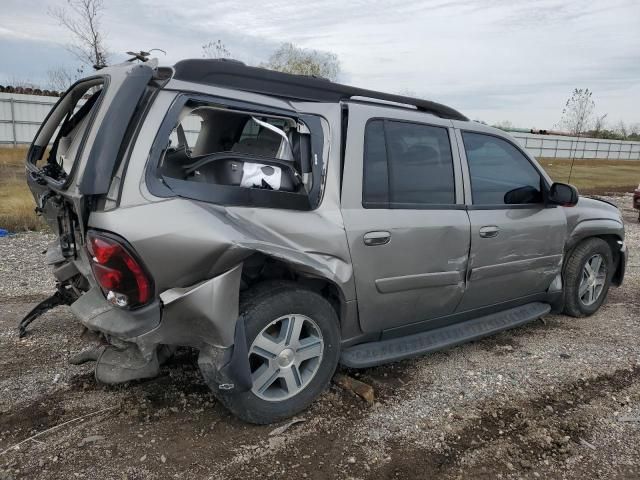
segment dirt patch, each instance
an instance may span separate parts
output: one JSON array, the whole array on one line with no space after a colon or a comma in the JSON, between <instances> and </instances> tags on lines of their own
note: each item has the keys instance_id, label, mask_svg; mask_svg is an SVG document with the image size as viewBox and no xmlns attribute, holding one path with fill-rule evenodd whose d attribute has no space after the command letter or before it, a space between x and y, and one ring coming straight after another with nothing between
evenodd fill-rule
<instances>
[{"instance_id":1,"label":"dirt patch","mask_svg":"<svg viewBox=\"0 0 640 480\"><path fill-rule=\"evenodd\" d=\"M582 379L519 404L501 405L488 404L479 407L483 414L466 419L456 414L453 419L465 421L464 427L454 429L442 439L440 448L434 450L422 449L400 442L393 442L390 448L390 461L378 470L373 478L434 478L449 478L464 473L475 478L493 478L497 470L525 473L544 469L545 462L564 462L575 454L576 450L592 449L589 417L582 408L596 399L606 398L637 385L640 378L640 366L589 379ZM623 468L620 473L635 471L635 467Z\"/></svg>"},{"instance_id":2,"label":"dirt patch","mask_svg":"<svg viewBox=\"0 0 640 480\"><path fill-rule=\"evenodd\" d=\"M384 403L387 400L401 394L413 377L413 372L412 370L413 362L409 361L404 361L393 364L361 370L344 369L345 373L371 385L375 390L376 401Z\"/></svg>"}]
</instances>

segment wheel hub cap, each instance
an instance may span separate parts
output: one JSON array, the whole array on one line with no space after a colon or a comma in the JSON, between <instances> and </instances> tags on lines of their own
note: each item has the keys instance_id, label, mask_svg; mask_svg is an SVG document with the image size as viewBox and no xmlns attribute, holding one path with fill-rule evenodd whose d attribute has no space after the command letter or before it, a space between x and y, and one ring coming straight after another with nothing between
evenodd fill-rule
<instances>
[{"instance_id":1,"label":"wheel hub cap","mask_svg":"<svg viewBox=\"0 0 640 480\"><path fill-rule=\"evenodd\" d=\"M293 362L295 355L294 351L290 348L286 348L280 352L277 357L277 362L280 367L289 367Z\"/></svg>"},{"instance_id":2,"label":"wheel hub cap","mask_svg":"<svg viewBox=\"0 0 640 480\"><path fill-rule=\"evenodd\" d=\"M304 389L316 375L321 362L324 348L322 333L317 324L310 318L304 315L296 314L291 314L279 318L270 323L256 336L249 350L249 360L253 384L252 391L259 398L270 401L281 401L292 397Z\"/></svg>"}]
</instances>

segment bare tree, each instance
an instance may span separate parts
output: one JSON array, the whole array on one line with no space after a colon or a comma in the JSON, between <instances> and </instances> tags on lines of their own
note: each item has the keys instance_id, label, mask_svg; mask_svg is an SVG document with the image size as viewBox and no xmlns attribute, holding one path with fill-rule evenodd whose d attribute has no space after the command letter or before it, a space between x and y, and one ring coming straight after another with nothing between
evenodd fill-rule
<instances>
[{"instance_id":1,"label":"bare tree","mask_svg":"<svg viewBox=\"0 0 640 480\"><path fill-rule=\"evenodd\" d=\"M579 136L587 130L591 124L593 114L595 107L595 103L592 98L592 92L588 89L579 89L575 88L571 96L567 101L563 110L561 120L559 125L573 135Z\"/></svg>"},{"instance_id":2,"label":"bare tree","mask_svg":"<svg viewBox=\"0 0 640 480\"><path fill-rule=\"evenodd\" d=\"M101 25L104 9L103 0L67 0L67 6L49 9L49 15L56 19L60 25L67 29L73 35L73 42L67 45L67 49L82 62L95 68L101 68L107 65L108 53Z\"/></svg>"},{"instance_id":3,"label":"bare tree","mask_svg":"<svg viewBox=\"0 0 640 480\"><path fill-rule=\"evenodd\" d=\"M47 72L47 88L57 91L65 91L82 76L84 72L82 67L78 67L75 71L63 66L57 66L49 69Z\"/></svg>"},{"instance_id":4,"label":"bare tree","mask_svg":"<svg viewBox=\"0 0 640 480\"><path fill-rule=\"evenodd\" d=\"M222 58L230 58L231 54L222 41L219 38L216 42L211 41L206 44L202 45L203 55L204 58L215 58L213 59Z\"/></svg>"},{"instance_id":5,"label":"bare tree","mask_svg":"<svg viewBox=\"0 0 640 480\"><path fill-rule=\"evenodd\" d=\"M592 98L592 92L588 89L579 89L575 88L571 96L567 101L563 110L561 120L559 125L573 135L579 137L589 128L595 107L595 103ZM579 141L573 142L571 154L571 165L568 178L569 183L571 178Z\"/></svg>"},{"instance_id":6,"label":"bare tree","mask_svg":"<svg viewBox=\"0 0 640 480\"><path fill-rule=\"evenodd\" d=\"M620 120L617 124L615 128L616 133L620 135L623 140L626 140L628 137L630 132L629 131L630 129L624 121Z\"/></svg>"},{"instance_id":7,"label":"bare tree","mask_svg":"<svg viewBox=\"0 0 640 480\"><path fill-rule=\"evenodd\" d=\"M596 117L593 128L593 131L596 137L597 138L601 131L605 129L606 122L606 118L608 114L605 113L605 114L597 116Z\"/></svg>"},{"instance_id":8,"label":"bare tree","mask_svg":"<svg viewBox=\"0 0 640 480\"><path fill-rule=\"evenodd\" d=\"M260 65L262 67L287 73L313 76L336 80L340 70L340 63L336 54L329 52L325 52L309 49L300 48L291 43L283 43L270 57L267 62Z\"/></svg>"}]
</instances>

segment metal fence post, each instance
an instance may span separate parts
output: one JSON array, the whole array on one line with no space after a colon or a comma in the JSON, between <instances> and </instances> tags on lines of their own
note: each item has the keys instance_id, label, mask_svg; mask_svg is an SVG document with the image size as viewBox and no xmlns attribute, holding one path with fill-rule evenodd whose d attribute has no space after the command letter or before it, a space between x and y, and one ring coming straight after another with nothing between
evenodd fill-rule
<instances>
[{"instance_id":1,"label":"metal fence post","mask_svg":"<svg viewBox=\"0 0 640 480\"><path fill-rule=\"evenodd\" d=\"M15 114L14 99L10 97L10 103L11 121L12 125L13 143L14 148L17 147L16 123Z\"/></svg>"}]
</instances>

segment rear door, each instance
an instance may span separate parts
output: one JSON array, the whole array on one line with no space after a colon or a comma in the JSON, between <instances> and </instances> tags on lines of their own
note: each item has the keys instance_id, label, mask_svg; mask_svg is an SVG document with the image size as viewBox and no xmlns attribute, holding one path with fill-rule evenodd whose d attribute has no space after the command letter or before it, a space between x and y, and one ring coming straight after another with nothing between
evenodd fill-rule
<instances>
[{"instance_id":1,"label":"rear door","mask_svg":"<svg viewBox=\"0 0 640 480\"><path fill-rule=\"evenodd\" d=\"M462 298L469 247L470 226L464 203L460 163L451 122L429 115L409 110L352 103L349 107L349 117L342 190L342 209L355 275L360 323L364 332L376 332L436 318L452 313Z\"/></svg>"},{"instance_id":2,"label":"rear door","mask_svg":"<svg viewBox=\"0 0 640 480\"><path fill-rule=\"evenodd\" d=\"M507 302L525 302L529 297L545 293L555 277L560 274L566 233L566 217L562 209L554 206L546 207L544 203L544 190L548 188L550 182L535 163L511 139L493 134L487 131L457 130L467 182L469 219L471 223L471 250L467 289L457 310L460 312Z\"/></svg>"}]
</instances>

